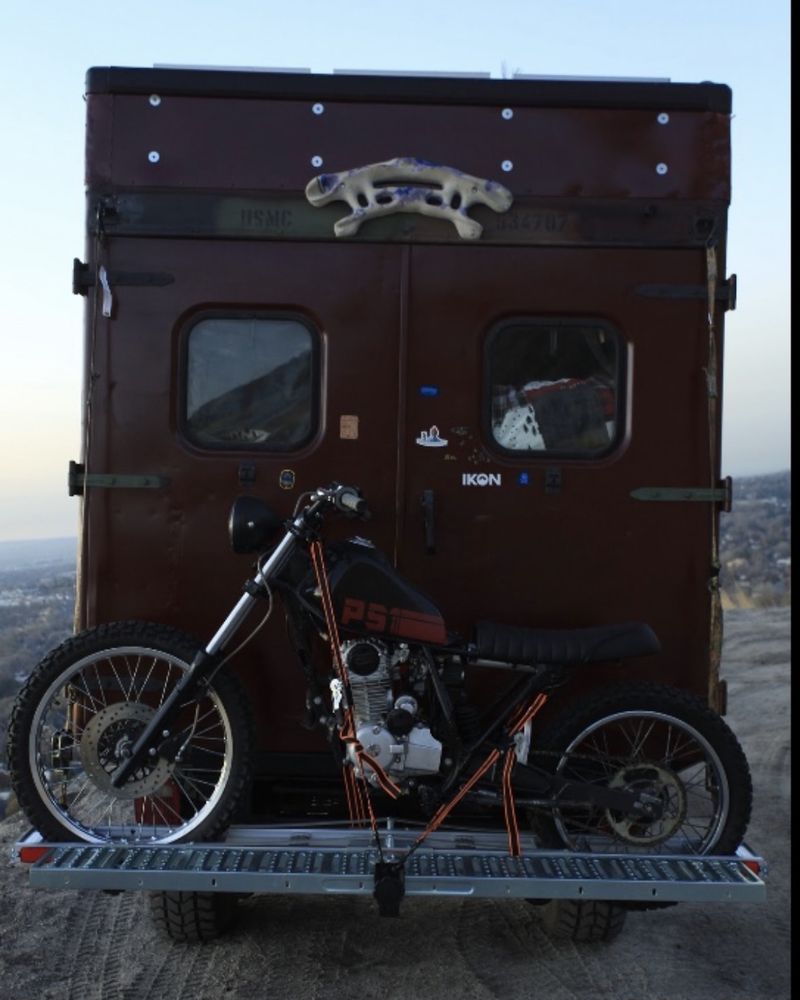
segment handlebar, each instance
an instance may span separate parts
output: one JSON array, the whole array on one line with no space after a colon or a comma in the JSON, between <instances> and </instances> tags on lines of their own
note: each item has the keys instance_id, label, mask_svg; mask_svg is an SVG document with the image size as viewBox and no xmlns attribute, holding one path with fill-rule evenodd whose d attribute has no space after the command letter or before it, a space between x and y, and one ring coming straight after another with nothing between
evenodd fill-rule
<instances>
[{"instance_id":1,"label":"handlebar","mask_svg":"<svg viewBox=\"0 0 800 1000\"><path fill-rule=\"evenodd\" d=\"M334 500L335 505L341 510L347 512L351 512L357 516L364 517L369 513L367 504L356 488L352 487L341 486L336 489Z\"/></svg>"},{"instance_id":2,"label":"handlebar","mask_svg":"<svg viewBox=\"0 0 800 1000\"><path fill-rule=\"evenodd\" d=\"M316 503L321 505L327 503L332 504L337 510L346 515L359 517L365 520L371 516L367 503L362 496L360 490L356 487L334 483L326 488L319 487L315 492Z\"/></svg>"}]
</instances>

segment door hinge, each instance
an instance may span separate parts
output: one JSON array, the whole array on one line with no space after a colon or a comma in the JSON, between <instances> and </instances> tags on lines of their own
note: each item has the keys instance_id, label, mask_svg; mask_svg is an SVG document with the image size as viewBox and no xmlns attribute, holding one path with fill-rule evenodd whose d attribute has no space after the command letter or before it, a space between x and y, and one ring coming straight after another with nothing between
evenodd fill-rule
<instances>
[{"instance_id":1,"label":"door hinge","mask_svg":"<svg viewBox=\"0 0 800 1000\"><path fill-rule=\"evenodd\" d=\"M637 295L650 298L692 300L708 301L708 287L704 284L642 284L636 286L634 290ZM725 310L734 310L736 306L737 286L736 274L732 274L727 281L719 282L715 295L716 301L721 304Z\"/></svg>"},{"instance_id":2,"label":"door hinge","mask_svg":"<svg viewBox=\"0 0 800 1000\"><path fill-rule=\"evenodd\" d=\"M422 494L421 507L422 505L425 545L426 552L431 555L436 553L435 526L435 495L433 489L425 489Z\"/></svg>"},{"instance_id":3,"label":"door hinge","mask_svg":"<svg viewBox=\"0 0 800 1000\"><path fill-rule=\"evenodd\" d=\"M645 487L634 489L630 494L634 499L645 501L678 502L690 501L722 503L724 512L730 512L732 497L732 477L726 477L717 488Z\"/></svg>"},{"instance_id":4,"label":"door hinge","mask_svg":"<svg viewBox=\"0 0 800 1000\"><path fill-rule=\"evenodd\" d=\"M84 465L70 460L68 474L68 496L82 496L86 487L109 488L160 489L167 487L170 482L169 478L160 475L132 474L114 474L86 473Z\"/></svg>"},{"instance_id":5,"label":"door hinge","mask_svg":"<svg viewBox=\"0 0 800 1000\"><path fill-rule=\"evenodd\" d=\"M112 287L127 286L152 287L161 287L174 283L175 279L174 275L166 272L130 272L110 270L106 272L107 281ZM97 283L97 272L88 264L81 262L78 258L74 258L73 263L72 289L73 294L86 295L89 289L94 287Z\"/></svg>"}]
</instances>

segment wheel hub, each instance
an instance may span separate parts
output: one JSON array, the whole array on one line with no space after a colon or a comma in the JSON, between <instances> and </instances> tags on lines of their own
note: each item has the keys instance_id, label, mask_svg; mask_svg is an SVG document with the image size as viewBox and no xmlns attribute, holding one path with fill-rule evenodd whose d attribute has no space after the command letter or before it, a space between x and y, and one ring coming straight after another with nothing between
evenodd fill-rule
<instances>
[{"instance_id":1,"label":"wheel hub","mask_svg":"<svg viewBox=\"0 0 800 1000\"><path fill-rule=\"evenodd\" d=\"M83 730L80 742L80 756L83 767L94 783L100 790L116 798L130 800L154 794L164 785L174 771L174 764L160 757L141 766L121 788L116 788L112 783L113 774L123 761L129 757L133 746L149 720L155 713L154 709L144 704L132 702L119 702L108 706L97 712Z\"/></svg>"},{"instance_id":2,"label":"wheel hub","mask_svg":"<svg viewBox=\"0 0 800 1000\"><path fill-rule=\"evenodd\" d=\"M610 810L605 813L609 825L618 836L632 843L640 845L653 845L665 841L678 830L686 817L686 794L683 784L674 772L658 764L641 763L619 769L609 783L610 788L621 789L634 794L639 798L657 800L659 808L657 818L635 817Z\"/></svg>"}]
</instances>

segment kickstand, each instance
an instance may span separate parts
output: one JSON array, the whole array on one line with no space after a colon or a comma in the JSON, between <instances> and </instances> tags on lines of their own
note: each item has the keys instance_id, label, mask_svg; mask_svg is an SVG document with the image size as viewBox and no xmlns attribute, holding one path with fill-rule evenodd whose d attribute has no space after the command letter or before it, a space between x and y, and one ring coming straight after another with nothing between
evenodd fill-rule
<instances>
[{"instance_id":1,"label":"kickstand","mask_svg":"<svg viewBox=\"0 0 800 1000\"><path fill-rule=\"evenodd\" d=\"M376 862L374 877L374 887L373 894L378 904L380 916L385 917L398 917L400 903L405 894L404 877L404 868L402 862L383 862Z\"/></svg>"}]
</instances>

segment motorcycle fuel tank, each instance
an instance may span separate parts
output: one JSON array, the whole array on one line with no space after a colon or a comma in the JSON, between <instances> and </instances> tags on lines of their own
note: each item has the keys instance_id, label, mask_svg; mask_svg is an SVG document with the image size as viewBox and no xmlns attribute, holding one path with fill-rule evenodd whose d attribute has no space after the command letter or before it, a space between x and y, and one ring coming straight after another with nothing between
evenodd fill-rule
<instances>
[{"instance_id":1,"label":"motorcycle fuel tank","mask_svg":"<svg viewBox=\"0 0 800 1000\"><path fill-rule=\"evenodd\" d=\"M359 539L347 541L330 548L330 583L336 617L342 629L380 634L397 639L443 645L448 639L444 620L439 610L430 599L397 573L387 558L368 541Z\"/></svg>"}]
</instances>

